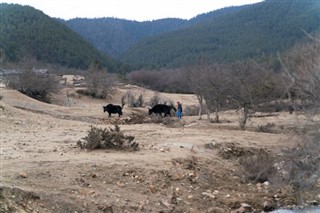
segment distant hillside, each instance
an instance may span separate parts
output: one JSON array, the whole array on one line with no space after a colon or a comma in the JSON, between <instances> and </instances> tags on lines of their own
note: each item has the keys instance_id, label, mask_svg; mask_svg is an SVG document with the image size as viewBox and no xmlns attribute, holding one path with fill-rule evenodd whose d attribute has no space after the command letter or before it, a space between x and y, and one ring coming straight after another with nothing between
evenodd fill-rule
<instances>
[{"instance_id":1,"label":"distant hillside","mask_svg":"<svg viewBox=\"0 0 320 213\"><path fill-rule=\"evenodd\" d=\"M144 39L125 53L122 58L123 61L139 68L143 66L156 67L177 67L195 63L200 57L205 58L209 62L225 62L249 58L253 58L265 55L273 54L277 51L282 51L290 47L295 43L306 37L306 32L312 34L320 31L320 1L308 0L301 1L289 0L284 1L274 0L268 0L266 1L248 6L240 10L217 17L209 21L201 22L188 28Z\"/></svg>"},{"instance_id":2,"label":"distant hillside","mask_svg":"<svg viewBox=\"0 0 320 213\"><path fill-rule=\"evenodd\" d=\"M0 6L1 15L0 26L0 42L1 60L5 60L13 62L21 60L22 58L31 57L39 61L53 64L57 64L68 67L83 69L88 68L93 61L97 62L104 66L111 71L115 71L120 65L120 63L104 55L98 51L90 44L80 36L58 21L49 17L42 12L29 6L23 6L15 4L8 4L2 3Z\"/></svg>"},{"instance_id":3,"label":"distant hillside","mask_svg":"<svg viewBox=\"0 0 320 213\"><path fill-rule=\"evenodd\" d=\"M231 7L204 14L199 15L193 19L187 20L172 18L141 22L112 18L100 18L94 19L78 18L65 21L65 24L73 30L85 38L99 50L112 56L118 57L138 42L148 37L187 28L201 22L209 21L215 18L238 10L243 7Z\"/></svg>"},{"instance_id":4,"label":"distant hillside","mask_svg":"<svg viewBox=\"0 0 320 213\"><path fill-rule=\"evenodd\" d=\"M114 56L118 56L126 51L130 47L138 41L145 37L159 34L163 32L171 31L175 29L179 29L181 25L187 21L179 19L166 19L149 22L140 22L124 20L123 19L107 18L90 19L82 18L78 18L76 19L72 19L65 22L67 26L85 38L99 50L110 55Z\"/></svg>"}]
</instances>

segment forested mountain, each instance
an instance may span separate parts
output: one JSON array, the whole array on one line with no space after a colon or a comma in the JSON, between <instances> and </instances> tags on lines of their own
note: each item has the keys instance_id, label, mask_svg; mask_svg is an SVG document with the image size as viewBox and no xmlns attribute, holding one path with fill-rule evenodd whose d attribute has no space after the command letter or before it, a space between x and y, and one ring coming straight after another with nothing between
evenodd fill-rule
<instances>
[{"instance_id":1,"label":"forested mountain","mask_svg":"<svg viewBox=\"0 0 320 213\"><path fill-rule=\"evenodd\" d=\"M199 15L189 20L173 18L161 19L157 20L140 22L114 18L97 18L95 19L79 18L72 19L65 21L65 24L76 32L83 36L99 50L112 56L118 57L135 44L145 38L181 29L185 29L198 23L208 21L220 16L237 11L245 7L230 7Z\"/></svg>"},{"instance_id":2,"label":"forested mountain","mask_svg":"<svg viewBox=\"0 0 320 213\"><path fill-rule=\"evenodd\" d=\"M57 20L49 17L42 12L29 6L23 6L15 4L10 4L2 3L0 6L1 15L0 26L0 46L1 60L16 62L24 58L34 58L39 61L52 64L57 64L68 67L83 69L85 69L89 67L92 62L99 63L110 71L116 71L121 64L110 57L108 57L98 51L82 37Z\"/></svg>"},{"instance_id":3,"label":"forested mountain","mask_svg":"<svg viewBox=\"0 0 320 213\"><path fill-rule=\"evenodd\" d=\"M278 51L282 51L290 47L295 43L307 36L307 33L312 34L320 31L320 1L308 0L301 1L289 0L284 1L274 0L266 0L266 1L248 6L240 10L221 16L216 17L210 21L201 22L188 28L152 37L143 40L131 48L123 55L122 60L139 68L143 66L154 67L167 67L172 68L196 63L199 58L205 58L207 62L225 62L250 58L254 58L266 55L273 54Z\"/></svg>"},{"instance_id":4,"label":"forested mountain","mask_svg":"<svg viewBox=\"0 0 320 213\"><path fill-rule=\"evenodd\" d=\"M81 35L94 45L97 49L110 55L117 56L124 53L126 50L138 41L145 37L180 28L186 21L181 19L166 19L154 21L141 22L125 20L124 19L108 18L87 19L85 18L78 18L65 21L66 25Z\"/></svg>"},{"instance_id":5,"label":"forested mountain","mask_svg":"<svg viewBox=\"0 0 320 213\"><path fill-rule=\"evenodd\" d=\"M310 0L299 1L293 0L268 0L256 4L226 8L199 15L190 20L176 19L172 18L141 22L112 18L59 20L51 18L42 12L31 7L4 3L0 4L1 17L0 24L0 46L1 60L17 61L26 57L32 57L40 61L71 67L86 69L94 62L101 64L111 71L120 71L120 69L139 69L143 67L162 68L174 68L196 63L200 58L205 59L208 63L219 62L226 62L269 55L288 49L297 42L304 39L308 34L312 34L320 31L320 1ZM122 61L121 63L103 54L104 52ZM122 62L129 64L132 67L124 66Z\"/></svg>"}]
</instances>

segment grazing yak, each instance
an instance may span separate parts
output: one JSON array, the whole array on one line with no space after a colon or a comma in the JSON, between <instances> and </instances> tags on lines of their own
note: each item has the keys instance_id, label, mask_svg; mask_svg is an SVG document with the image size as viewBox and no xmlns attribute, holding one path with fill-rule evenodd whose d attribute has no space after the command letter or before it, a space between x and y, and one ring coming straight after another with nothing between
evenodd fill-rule
<instances>
[{"instance_id":1,"label":"grazing yak","mask_svg":"<svg viewBox=\"0 0 320 213\"><path fill-rule=\"evenodd\" d=\"M151 113L160 114L162 117L162 113L164 113L164 117L166 117L168 115L172 116L170 112L172 108L175 112L176 110L177 109L173 106L169 106L164 104L158 104L154 106L150 109L149 110L149 115L153 114Z\"/></svg>"},{"instance_id":2,"label":"grazing yak","mask_svg":"<svg viewBox=\"0 0 320 213\"><path fill-rule=\"evenodd\" d=\"M103 106L103 112L107 112L106 111L109 113L109 117L111 117L111 114L118 114L119 116L119 118L122 114L122 107L118 105L109 104L105 106Z\"/></svg>"}]
</instances>

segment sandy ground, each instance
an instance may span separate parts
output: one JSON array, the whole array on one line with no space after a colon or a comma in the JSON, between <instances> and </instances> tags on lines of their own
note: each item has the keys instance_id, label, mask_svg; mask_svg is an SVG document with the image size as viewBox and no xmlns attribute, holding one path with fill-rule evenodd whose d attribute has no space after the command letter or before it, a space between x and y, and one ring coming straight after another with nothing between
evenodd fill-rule
<instances>
[{"instance_id":1,"label":"sandy ground","mask_svg":"<svg viewBox=\"0 0 320 213\"><path fill-rule=\"evenodd\" d=\"M115 114L110 119L102 111L102 106L108 102L117 102L120 96L129 90L135 94L142 94L147 98L153 96L154 92L132 86L120 88L112 101L107 101L90 99L86 97L72 96L72 104L66 105L66 90L56 100L57 105L39 102L15 91L2 88L0 93L3 98L0 102L1 136L0 171L0 211L9 212L230 212L237 209L244 203L251 205L252 211L260 212L265 201L272 202L275 194L279 192L280 204L289 204L293 202L290 196L281 193L268 184L251 184L244 181L236 154L231 153L229 157L221 155L222 151L231 144L236 148L246 151L262 149L274 151L293 146L298 138L287 131L272 133L256 132L258 126L273 122L280 130L300 125L306 118L284 112L271 116L250 118L247 131L238 130L238 114L234 111L222 112L219 117L225 122L218 124L210 123L204 118L199 121L197 116L183 117L181 121L174 117L168 118L171 125L150 122L135 124L129 120L133 113L144 115L148 121L147 108L124 108L124 115L119 119ZM135 152L106 150L86 151L77 147L77 141L86 136L91 126L107 128L113 127L113 123L121 123L120 128L125 134L134 136L136 141L140 146L140 150ZM185 106L197 104L195 96L189 95L159 94L163 98L181 101ZM70 95L73 89L68 89Z\"/></svg>"}]
</instances>

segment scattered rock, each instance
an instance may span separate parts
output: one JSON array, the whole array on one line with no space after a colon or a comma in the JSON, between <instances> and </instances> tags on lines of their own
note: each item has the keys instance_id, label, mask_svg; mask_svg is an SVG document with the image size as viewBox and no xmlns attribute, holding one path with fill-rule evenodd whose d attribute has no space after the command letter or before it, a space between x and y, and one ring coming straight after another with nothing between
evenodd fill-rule
<instances>
[{"instance_id":1,"label":"scattered rock","mask_svg":"<svg viewBox=\"0 0 320 213\"><path fill-rule=\"evenodd\" d=\"M162 200L158 202L160 203L159 204L164 207L169 208L171 207L169 202L168 201L164 201Z\"/></svg>"},{"instance_id":2,"label":"scattered rock","mask_svg":"<svg viewBox=\"0 0 320 213\"><path fill-rule=\"evenodd\" d=\"M213 208L209 208L206 212L207 213L223 213L227 212L223 209L218 207L211 207Z\"/></svg>"},{"instance_id":3,"label":"scattered rock","mask_svg":"<svg viewBox=\"0 0 320 213\"><path fill-rule=\"evenodd\" d=\"M247 210L251 211L252 209L252 208L249 204L245 203L242 203L241 206L245 208Z\"/></svg>"},{"instance_id":4,"label":"scattered rock","mask_svg":"<svg viewBox=\"0 0 320 213\"><path fill-rule=\"evenodd\" d=\"M310 205L317 206L318 204L319 203L315 200L310 200L312 201L306 201L306 203L308 203Z\"/></svg>"},{"instance_id":5,"label":"scattered rock","mask_svg":"<svg viewBox=\"0 0 320 213\"><path fill-rule=\"evenodd\" d=\"M153 185L149 185L149 190L153 193L155 194L157 191L156 187Z\"/></svg>"},{"instance_id":6,"label":"scattered rock","mask_svg":"<svg viewBox=\"0 0 320 213\"><path fill-rule=\"evenodd\" d=\"M213 193L207 192L202 192L202 195L209 197L213 199L217 198L214 196L216 195L211 194Z\"/></svg>"},{"instance_id":7,"label":"scattered rock","mask_svg":"<svg viewBox=\"0 0 320 213\"><path fill-rule=\"evenodd\" d=\"M241 206L240 208L231 212L232 213L245 213L246 212L245 208Z\"/></svg>"},{"instance_id":8,"label":"scattered rock","mask_svg":"<svg viewBox=\"0 0 320 213\"><path fill-rule=\"evenodd\" d=\"M206 144L203 146L207 149L213 149L217 147L217 143L215 142L211 142Z\"/></svg>"},{"instance_id":9,"label":"scattered rock","mask_svg":"<svg viewBox=\"0 0 320 213\"><path fill-rule=\"evenodd\" d=\"M267 201L266 200L263 204L263 211L268 212L272 211L276 208L275 207L271 202Z\"/></svg>"},{"instance_id":10,"label":"scattered rock","mask_svg":"<svg viewBox=\"0 0 320 213\"><path fill-rule=\"evenodd\" d=\"M177 200L177 196L175 192L173 192L170 198L170 203L173 204L177 204L178 203Z\"/></svg>"},{"instance_id":11,"label":"scattered rock","mask_svg":"<svg viewBox=\"0 0 320 213\"><path fill-rule=\"evenodd\" d=\"M118 186L122 188L126 185L120 181L119 181L115 184Z\"/></svg>"},{"instance_id":12,"label":"scattered rock","mask_svg":"<svg viewBox=\"0 0 320 213\"><path fill-rule=\"evenodd\" d=\"M29 175L25 172L21 172L20 174L19 172L18 178L27 178L28 176Z\"/></svg>"}]
</instances>

